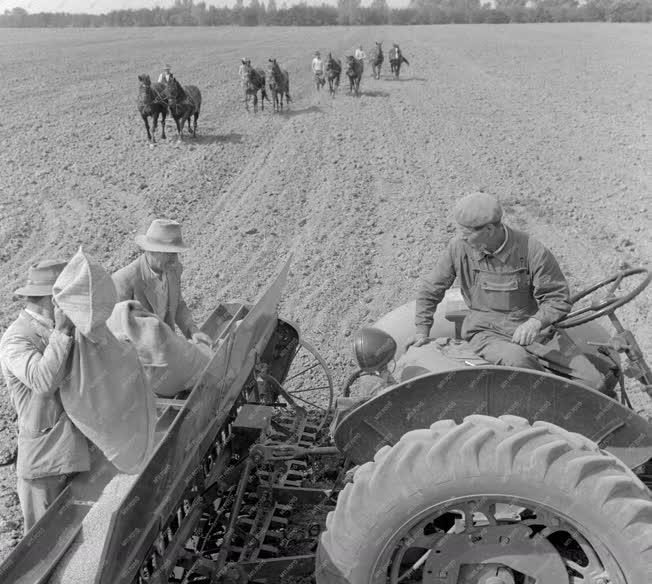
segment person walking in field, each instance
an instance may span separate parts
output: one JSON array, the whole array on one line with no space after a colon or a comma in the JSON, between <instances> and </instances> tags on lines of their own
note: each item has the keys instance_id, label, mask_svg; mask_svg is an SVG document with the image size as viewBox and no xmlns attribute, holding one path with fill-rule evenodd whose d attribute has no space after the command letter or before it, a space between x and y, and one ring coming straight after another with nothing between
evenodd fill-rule
<instances>
[{"instance_id":1,"label":"person walking in field","mask_svg":"<svg viewBox=\"0 0 652 584\"><path fill-rule=\"evenodd\" d=\"M320 55L320 51L315 51L311 66L313 74L315 78L317 89L319 89L325 84L324 69L324 65Z\"/></svg>"},{"instance_id":2,"label":"person walking in field","mask_svg":"<svg viewBox=\"0 0 652 584\"><path fill-rule=\"evenodd\" d=\"M167 83L169 79L172 74L171 70L171 66L168 64L166 64L158 78L158 83Z\"/></svg>"},{"instance_id":3,"label":"person walking in field","mask_svg":"<svg viewBox=\"0 0 652 584\"><path fill-rule=\"evenodd\" d=\"M240 80L241 87L244 89L246 86L249 73L251 66L250 59L246 58L242 58L238 73Z\"/></svg>"}]
</instances>

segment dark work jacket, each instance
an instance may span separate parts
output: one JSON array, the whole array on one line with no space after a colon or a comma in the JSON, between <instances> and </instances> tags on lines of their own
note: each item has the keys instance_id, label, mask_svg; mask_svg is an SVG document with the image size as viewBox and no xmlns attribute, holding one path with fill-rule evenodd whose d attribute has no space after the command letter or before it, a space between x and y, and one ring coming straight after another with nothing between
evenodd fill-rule
<instances>
[{"instance_id":1,"label":"dark work jacket","mask_svg":"<svg viewBox=\"0 0 652 584\"><path fill-rule=\"evenodd\" d=\"M443 298L446 290L458 279L463 298L470 311L464 322L462 335L467 340L480 331L489 330L511 337L516 327L531 317L538 319L544 328L569 312L571 307L569 287L553 254L539 242L520 231L505 226L508 237L505 247L495 255L474 249L459 237L452 239L438 261L433 271L422 279L417 295L415 324L418 332L428 334L432 325L434 311Z\"/></svg>"}]
</instances>

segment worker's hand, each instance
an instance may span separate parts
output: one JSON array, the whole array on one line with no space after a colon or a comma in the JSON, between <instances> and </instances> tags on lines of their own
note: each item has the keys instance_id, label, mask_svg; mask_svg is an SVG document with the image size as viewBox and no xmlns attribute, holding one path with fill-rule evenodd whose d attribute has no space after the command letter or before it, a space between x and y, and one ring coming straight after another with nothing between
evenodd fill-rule
<instances>
[{"instance_id":1,"label":"worker's hand","mask_svg":"<svg viewBox=\"0 0 652 584\"><path fill-rule=\"evenodd\" d=\"M414 337L409 340L406 346L406 351L410 346L418 347L422 346L426 344L431 340L428 336L423 333L417 333Z\"/></svg>"},{"instance_id":2,"label":"worker's hand","mask_svg":"<svg viewBox=\"0 0 652 584\"><path fill-rule=\"evenodd\" d=\"M70 335L74 327L73 323L63 311L55 303L54 308L54 314L55 328L56 330L65 334Z\"/></svg>"},{"instance_id":3,"label":"worker's hand","mask_svg":"<svg viewBox=\"0 0 652 584\"><path fill-rule=\"evenodd\" d=\"M541 321L535 318L529 318L529 319L517 327L513 334L512 342L521 345L528 345L532 343L541 331L542 325Z\"/></svg>"},{"instance_id":4,"label":"worker's hand","mask_svg":"<svg viewBox=\"0 0 652 584\"><path fill-rule=\"evenodd\" d=\"M196 343L203 343L211 347L213 341L209 335L201 331L197 331L192 334L192 340Z\"/></svg>"}]
</instances>

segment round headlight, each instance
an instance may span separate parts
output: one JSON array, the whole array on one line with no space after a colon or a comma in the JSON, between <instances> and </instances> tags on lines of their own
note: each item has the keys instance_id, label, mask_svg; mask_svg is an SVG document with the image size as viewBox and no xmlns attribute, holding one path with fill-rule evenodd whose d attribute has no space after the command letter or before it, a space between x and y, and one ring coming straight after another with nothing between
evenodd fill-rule
<instances>
[{"instance_id":1,"label":"round headlight","mask_svg":"<svg viewBox=\"0 0 652 584\"><path fill-rule=\"evenodd\" d=\"M395 356L397 348L396 342L391 335L377 328L369 327L363 327L354 333L353 338L354 354L359 366L361 370L369 372L381 371Z\"/></svg>"}]
</instances>

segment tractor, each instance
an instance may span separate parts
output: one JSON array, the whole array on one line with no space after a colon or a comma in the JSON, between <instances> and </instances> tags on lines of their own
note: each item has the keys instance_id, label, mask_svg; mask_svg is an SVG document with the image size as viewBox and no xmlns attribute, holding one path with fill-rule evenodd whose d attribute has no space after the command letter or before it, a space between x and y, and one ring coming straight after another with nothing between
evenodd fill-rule
<instances>
[{"instance_id":1,"label":"tractor","mask_svg":"<svg viewBox=\"0 0 652 584\"><path fill-rule=\"evenodd\" d=\"M336 399L330 370L313 345L304 339L295 324L276 316L288 269L288 263L256 304L220 304L201 328L215 340L216 354L193 388L182 389L174 399L158 399L157 447L142 472L130 480L106 519L106 492L116 493L122 477L98 454L90 472L75 478L0 567L0 581L15 584L168 584L400 584L646 584L652 582L652 498L651 493L652 423L632 410L622 376L633 377L652 393L652 376L633 334L624 328L614 312L644 290L651 278L646 269L624 270L573 297L575 304L608 286L607 293L576 309L556 324L617 373L620 397L615 400L557 373L495 366L481 360L459 336L466 309L457 290L451 290L436 312L428 345L406 348L413 329L414 304L403 305L352 336L358 370L349 378ZM610 334L594 320L606 315L614 325L616 334ZM618 291L635 278L637 283L625 294ZM621 368L620 353L626 356L628 366Z\"/></svg>"},{"instance_id":2,"label":"tractor","mask_svg":"<svg viewBox=\"0 0 652 584\"><path fill-rule=\"evenodd\" d=\"M614 312L642 292L651 280L646 269L630 269L616 274L572 297L573 305L608 286L606 294L576 308L555 326L566 329L575 344L594 350L593 357L616 366L621 389L620 402L558 374L490 365L474 354L460 337L461 324L467 310L458 291L453 289L437 310L429 344L400 351L413 331L414 303L402 306L354 336L355 353L360 369L348 379L336 415L334 443L357 467L353 480L338 496L336 509L329 515L320 542L317 566L317 584L640 584L652 582L652 478L648 464L652 456L652 424L633 412L623 382L618 353L628 357L624 374L637 379L652 393L652 374L632 333L624 328ZM362 375L376 376L378 384L364 397L354 397L354 390ZM627 294L616 294L624 279L641 279ZM616 331L612 336L594 321L608 316ZM390 377L387 365L396 360Z\"/></svg>"}]
</instances>

